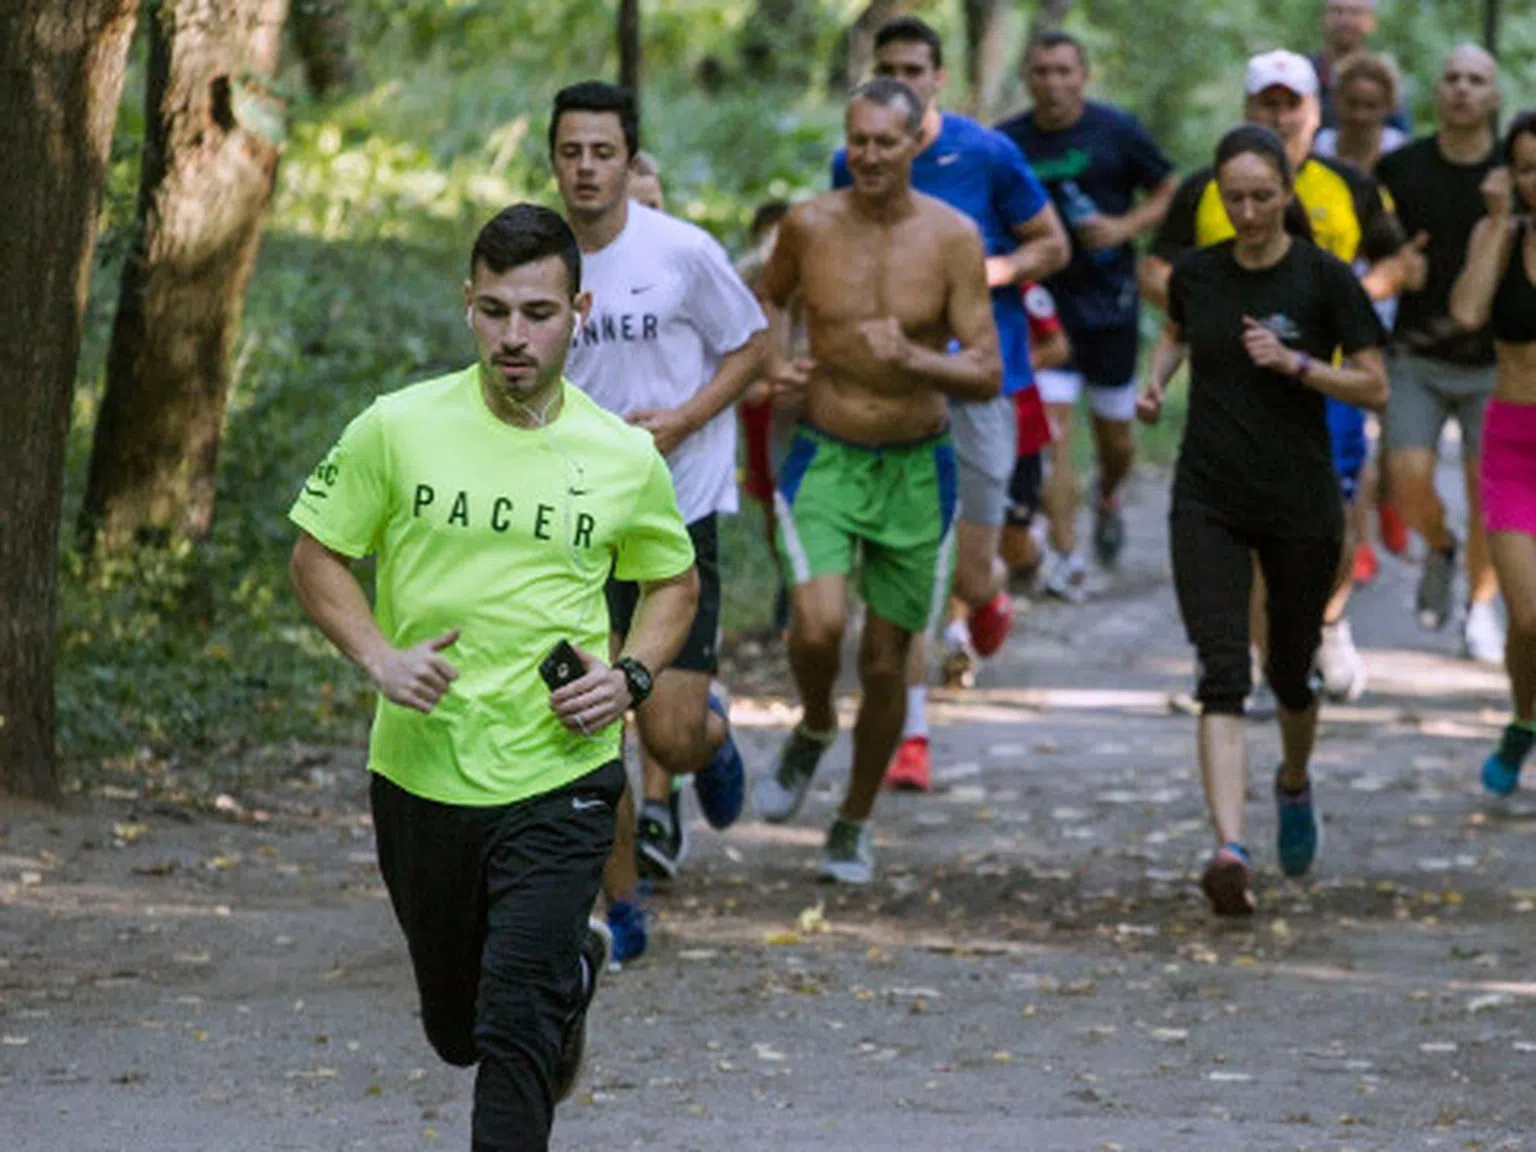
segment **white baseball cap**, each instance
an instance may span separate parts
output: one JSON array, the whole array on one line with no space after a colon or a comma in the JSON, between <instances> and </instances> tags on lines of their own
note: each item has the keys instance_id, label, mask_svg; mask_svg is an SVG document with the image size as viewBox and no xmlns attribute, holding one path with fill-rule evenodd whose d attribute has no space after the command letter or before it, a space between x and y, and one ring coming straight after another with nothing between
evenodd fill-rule
<instances>
[{"instance_id":1,"label":"white baseball cap","mask_svg":"<svg viewBox=\"0 0 1536 1152\"><path fill-rule=\"evenodd\" d=\"M1286 50L1276 50L1249 58L1245 76L1245 93L1250 96L1256 95L1273 86L1283 87L1303 98L1317 96L1319 89L1317 74L1311 62L1303 56Z\"/></svg>"}]
</instances>

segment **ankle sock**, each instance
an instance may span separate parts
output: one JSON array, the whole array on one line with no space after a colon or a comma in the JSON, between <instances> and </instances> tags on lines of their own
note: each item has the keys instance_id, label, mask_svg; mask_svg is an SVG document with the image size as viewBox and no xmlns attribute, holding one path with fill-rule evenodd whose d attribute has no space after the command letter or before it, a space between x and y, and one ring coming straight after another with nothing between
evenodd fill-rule
<instances>
[{"instance_id":1,"label":"ankle sock","mask_svg":"<svg viewBox=\"0 0 1536 1152\"><path fill-rule=\"evenodd\" d=\"M915 737L927 738L928 728L926 720L926 687L921 685L907 687L907 700L906 715L902 736L904 740Z\"/></svg>"},{"instance_id":2,"label":"ankle sock","mask_svg":"<svg viewBox=\"0 0 1536 1152\"><path fill-rule=\"evenodd\" d=\"M943 633L943 642L947 651L966 650L970 645L970 631L964 619L950 621L945 627ZM909 700L912 689L909 687Z\"/></svg>"},{"instance_id":3,"label":"ankle sock","mask_svg":"<svg viewBox=\"0 0 1536 1152\"><path fill-rule=\"evenodd\" d=\"M643 802L640 814L641 820L653 820L662 826L669 836L674 830L671 811L667 802L647 799Z\"/></svg>"}]
</instances>

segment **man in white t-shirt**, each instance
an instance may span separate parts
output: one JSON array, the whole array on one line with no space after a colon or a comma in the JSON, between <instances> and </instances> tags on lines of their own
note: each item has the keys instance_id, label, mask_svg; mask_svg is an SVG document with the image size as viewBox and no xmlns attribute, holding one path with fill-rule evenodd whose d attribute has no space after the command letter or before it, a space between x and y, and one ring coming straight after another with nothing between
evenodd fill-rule
<instances>
[{"instance_id":1,"label":"man in white t-shirt","mask_svg":"<svg viewBox=\"0 0 1536 1152\"><path fill-rule=\"evenodd\" d=\"M633 99L621 88L592 80L563 89L555 98L549 133L552 163L570 223L582 250L585 284L594 299L591 314L573 337L567 368L568 378L602 406L649 430L672 470L679 506L698 552L701 592L696 622L682 653L658 678L654 693L637 715L645 763L638 840L640 867L661 878L673 876L686 848L674 777L693 773L701 809L712 825L724 828L737 818L743 798L743 771L720 701L709 692L717 665L720 597L716 517L737 511L735 403L756 376L766 342L766 319L720 245L703 230L628 199L629 165L639 146ZM636 601L634 587L614 582L608 591L614 633L627 633Z\"/></svg>"}]
</instances>

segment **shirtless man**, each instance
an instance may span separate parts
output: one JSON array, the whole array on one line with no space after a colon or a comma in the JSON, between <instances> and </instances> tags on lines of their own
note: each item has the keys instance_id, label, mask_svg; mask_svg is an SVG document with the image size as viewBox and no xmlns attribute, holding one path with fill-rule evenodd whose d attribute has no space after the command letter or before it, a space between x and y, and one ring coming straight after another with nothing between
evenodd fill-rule
<instances>
[{"instance_id":1,"label":"shirtless man","mask_svg":"<svg viewBox=\"0 0 1536 1152\"><path fill-rule=\"evenodd\" d=\"M777 494L780 554L793 589L789 657L804 710L772 773L757 780L757 812L771 823L790 821L802 805L818 762L838 733L833 693L846 614L847 583L859 555L859 593L868 608L858 659L862 696L855 728L851 780L827 839L819 874L823 879L866 884L874 878L870 814L901 732L906 704L904 666L913 636L927 630L945 607L950 577L956 504L956 458L948 427L947 398L982 402L1000 394L1002 370L978 231L964 216L910 186L911 164L921 145L922 104L901 82L882 76L855 90L844 123L852 185L797 205L784 220L770 261L757 290L775 332L783 332L785 305L800 292L812 357L774 364L770 374L780 392L803 390L803 417L781 472Z\"/></svg>"}]
</instances>

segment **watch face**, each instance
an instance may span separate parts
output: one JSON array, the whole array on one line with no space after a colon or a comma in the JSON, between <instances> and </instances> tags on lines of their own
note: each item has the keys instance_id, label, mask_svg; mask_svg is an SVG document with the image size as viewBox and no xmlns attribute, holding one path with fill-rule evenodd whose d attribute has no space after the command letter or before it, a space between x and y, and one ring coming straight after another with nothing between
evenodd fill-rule
<instances>
[{"instance_id":1,"label":"watch face","mask_svg":"<svg viewBox=\"0 0 1536 1152\"><path fill-rule=\"evenodd\" d=\"M622 665L624 671L634 690L640 694L648 694L652 687L652 677L643 665L631 659L626 659Z\"/></svg>"}]
</instances>

